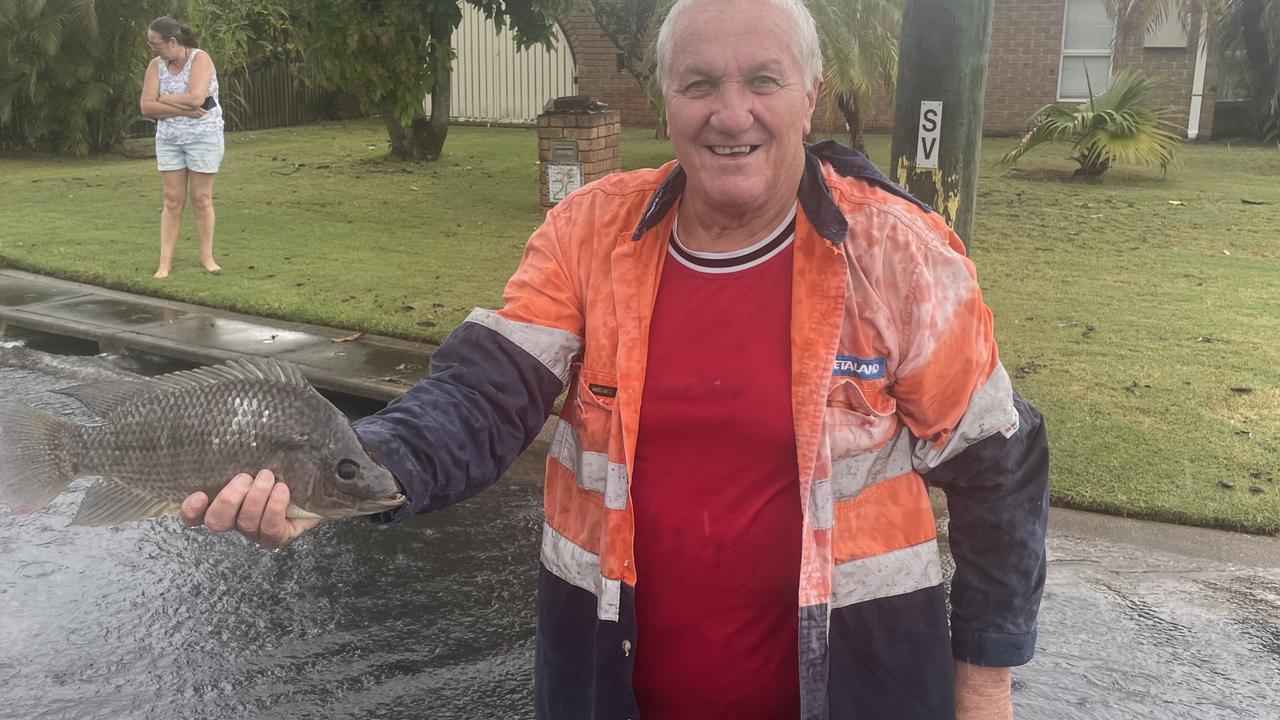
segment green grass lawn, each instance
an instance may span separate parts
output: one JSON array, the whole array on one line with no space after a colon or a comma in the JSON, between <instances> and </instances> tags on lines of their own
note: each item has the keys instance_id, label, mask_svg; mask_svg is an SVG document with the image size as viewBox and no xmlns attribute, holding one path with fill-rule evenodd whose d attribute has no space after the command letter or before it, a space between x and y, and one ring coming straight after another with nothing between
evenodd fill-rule
<instances>
[{"instance_id":1,"label":"green grass lawn","mask_svg":"<svg viewBox=\"0 0 1280 720\"><path fill-rule=\"evenodd\" d=\"M1280 149L1214 144L1184 146L1168 176L1149 170L1114 170L1099 183L1072 181L1064 148L1040 148L1010 172L994 168L994 160L1014 146L1011 139L988 139L972 251L988 301L995 313L1004 362L1019 388L1048 418L1053 449L1052 494L1058 504L1132 516L1268 533L1280 532L1280 282ZM227 135L228 154L216 184L218 277L199 271L189 216L170 279L151 279L157 258L160 182L151 159L0 158L0 264L115 288L269 316L438 342L475 305L495 307L528 235L539 221L535 133L531 130L454 127L442 162L417 166L385 159L385 132L376 120ZM670 157L669 145L640 129L626 131L623 151L626 168L657 165ZM888 165L888 137L872 135L868 145L873 161Z\"/></svg>"}]
</instances>

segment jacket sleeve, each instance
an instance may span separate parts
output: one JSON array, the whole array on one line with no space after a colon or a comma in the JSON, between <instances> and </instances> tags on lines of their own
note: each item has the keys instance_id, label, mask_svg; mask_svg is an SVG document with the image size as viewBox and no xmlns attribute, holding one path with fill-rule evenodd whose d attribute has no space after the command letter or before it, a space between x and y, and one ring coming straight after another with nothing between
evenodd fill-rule
<instances>
[{"instance_id":1,"label":"jacket sleeve","mask_svg":"<svg viewBox=\"0 0 1280 720\"><path fill-rule=\"evenodd\" d=\"M984 305L973 265L965 257L959 239L946 228L938 228L945 240L916 245L899 370L893 386L899 412L917 440L912 463L928 482L946 493L949 516L948 538L956 569L951 588L953 655L958 659L983 666L1006 667L1026 663L1034 654L1037 615L1045 577L1045 535L1048 507L1048 449L1043 417L1016 393L997 355L990 310Z\"/></svg>"},{"instance_id":2,"label":"jacket sleeve","mask_svg":"<svg viewBox=\"0 0 1280 720\"><path fill-rule=\"evenodd\" d=\"M465 499L492 485L537 435L568 379L571 362L581 349L582 316L571 269L561 248L558 217L554 211L530 239L521 263L504 292L504 308L496 312L476 308L431 356L428 375L383 410L356 423L355 431L371 456L395 475L408 498L404 506L374 519L395 522L416 513L440 509Z\"/></svg>"}]
</instances>

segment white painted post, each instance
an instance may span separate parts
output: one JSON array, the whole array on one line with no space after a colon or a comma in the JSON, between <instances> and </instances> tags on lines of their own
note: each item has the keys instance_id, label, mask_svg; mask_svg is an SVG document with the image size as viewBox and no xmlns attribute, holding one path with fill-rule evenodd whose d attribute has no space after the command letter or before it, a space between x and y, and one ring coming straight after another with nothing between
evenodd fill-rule
<instances>
[{"instance_id":1,"label":"white painted post","mask_svg":"<svg viewBox=\"0 0 1280 720\"><path fill-rule=\"evenodd\" d=\"M940 140L942 121L942 111L943 103L939 101L921 101L917 151L915 164L917 169L937 169L940 152Z\"/></svg>"}]
</instances>

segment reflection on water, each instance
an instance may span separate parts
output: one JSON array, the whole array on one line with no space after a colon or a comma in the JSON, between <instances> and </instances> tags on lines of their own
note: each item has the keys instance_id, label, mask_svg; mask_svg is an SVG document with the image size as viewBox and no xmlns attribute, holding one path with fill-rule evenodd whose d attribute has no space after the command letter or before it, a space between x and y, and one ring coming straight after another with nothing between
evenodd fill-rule
<instances>
[{"instance_id":1,"label":"reflection on water","mask_svg":"<svg viewBox=\"0 0 1280 720\"><path fill-rule=\"evenodd\" d=\"M107 718L525 718L531 716L533 615L541 493L533 457L493 489L447 512L423 517L394 528L358 521L328 523L278 554L265 553L236 538L182 530L173 518L109 529L67 527L86 484L78 483L45 511L16 519L0 513L0 719ZM1014 674L1019 720L1280 718L1280 572L1220 567L1203 560L1146 552L1083 538L1052 536L1037 658ZM119 371L120 359L19 357L0 343L0 400L23 402L78 421L92 419L79 403L48 391Z\"/></svg>"},{"instance_id":2,"label":"reflection on water","mask_svg":"<svg viewBox=\"0 0 1280 720\"><path fill-rule=\"evenodd\" d=\"M1136 559L1131 548L1071 537L1052 538L1050 565L1041 623L1041 640L1036 660L1017 676L1026 686L1017 695L1026 718L1172 718L1203 719L1251 718L1275 720L1280 713L1280 572L1219 566L1208 561L1148 551Z\"/></svg>"},{"instance_id":3,"label":"reflection on water","mask_svg":"<svg viewBox=\"0 0 1280 720\"><path fill-rule=\"evenodd\" d=\"M505 483L451 511L389 529L361 520L325 524L279 554L266 553L237 538L183 530L173 518L106 529L68 527L87 482L79 481L44 512L17 518L0 515L0 718L206 718L527 717L532 703L532 637L541 490L534 484ZM94 419L78 403L48 391L72 384L61 372L51 376L0 361L0 400L22 402L83 423Z\"/></svg>"}]
</instances>

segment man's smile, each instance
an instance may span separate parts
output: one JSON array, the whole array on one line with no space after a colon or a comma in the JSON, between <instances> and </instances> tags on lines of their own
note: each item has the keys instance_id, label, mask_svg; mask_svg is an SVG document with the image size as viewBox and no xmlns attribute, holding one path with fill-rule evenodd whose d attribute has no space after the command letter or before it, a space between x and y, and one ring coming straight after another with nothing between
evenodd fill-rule
<instances>
[{"instance_id":1,"label":"man's smile","mask_svg":"<svg viewBox=\"0 0 1280 720\"><path fill-rule=\"evenodd\" d=\"M708 148L713 154L720 156L741 156L750 154L760 147L759 145L709 145Z\"/></svg>"}]
</instances>

